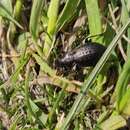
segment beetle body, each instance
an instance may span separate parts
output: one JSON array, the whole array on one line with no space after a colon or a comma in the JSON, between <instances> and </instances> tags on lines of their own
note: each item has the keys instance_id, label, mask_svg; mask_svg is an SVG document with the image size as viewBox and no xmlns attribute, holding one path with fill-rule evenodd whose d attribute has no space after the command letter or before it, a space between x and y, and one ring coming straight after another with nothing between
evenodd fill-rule
<instances>
[{"instance_id":1,"label":"beetle body","mask_svg":"<svg viewBox=\"0 0 130 130\"><path fill-rule=\"evenodd\" d=\"M73 67L75 65L77 65L75 66L79 68L83 67L94 66L98 61L106 49L107 48L102 45L98 43L89 42L85 44L77 48L76 48L73 50L66 53L65 54L64 56L58 59L57 58L56 65L58 67Z\"/></svg>"}]
</instances>

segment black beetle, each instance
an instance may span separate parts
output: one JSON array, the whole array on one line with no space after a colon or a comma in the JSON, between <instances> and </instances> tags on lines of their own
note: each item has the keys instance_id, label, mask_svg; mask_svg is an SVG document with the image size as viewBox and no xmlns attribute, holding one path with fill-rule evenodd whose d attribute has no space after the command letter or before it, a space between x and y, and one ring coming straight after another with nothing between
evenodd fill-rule
<instances>
[{"instance_id":1,"label":"black beetle","mask_svg":"<svg viewBox=\"0 0 130 130\"><path fill-rule=\"evenodd\" d=\"M76 66L76 68L79 68L91 66L95 66L98 61L106 49L106 47L98 43L92 42L88 42L83 45L70 51L65 53L63 57L58 58L55 63L56 67L68 68L72 68L72 67Z\"/></svg>"}]
</instances>

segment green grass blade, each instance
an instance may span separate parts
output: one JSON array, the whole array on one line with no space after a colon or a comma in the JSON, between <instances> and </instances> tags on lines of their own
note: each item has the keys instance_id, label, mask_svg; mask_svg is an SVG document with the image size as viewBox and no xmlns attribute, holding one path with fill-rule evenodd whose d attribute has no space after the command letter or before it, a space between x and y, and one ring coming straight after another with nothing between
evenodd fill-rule
<instances>
[{"instance_id":1,"label":"green grass blade","mask_svg":"<svg viewBox=\"0 0 130 130\"><path fill-rule=\"evenodd\" d=\"M71 18L77 10L77 8L81 0L67 0L67 1L64 8L61 13L59 17L58 18L56 28L57 31L61 29Z\"/></svg>"},{"instance_id":2,"label":"green grass blade","mask_svg":"<svg viewBox=\"0 0 130 130\"><path fill-rule=\"evenodd\" d=\"M103 55L100 59L98 63L96 65L91 73L83 85L81 89L81 91L78 95L71 109L62 125L60 130L65 130L67 128L70 121L74 116L76 112L78 107L84 96L88 91L88 90L91 86L91 85L95 79L96 77L99 73L108 59L110 55L116 46L117 44L117 42L124 32L130 23L130 18L124 26L123 26L119 32L112 41Z\"/></svg>"},{"instance_id":3,"label":"green grass blade","mask_svg":"<svg viewBox=\"0 0 130 130\"><path fill-rule=\"evenodd\" d=\"M50 50L50 49L53 44L53 36L55 32L57 17L58 17L59 3L61 1L57 0L51 0L48 12L48 17L49 21L48 19L48 24L46 36L45 41L43 52L44 52L45 57L48 57Z\"/></svg>"},{"instance_id":4,"label":"green grass blade","mask_svg":"<svg viewBox=\"0 0 130 130\"><path fill-rule=\"evenodd\" d=\"M122 116L118 115L117 116L113 116L108 119L101 124L100 127L101 125L101 130L115 130L126 125L126 121L125 120Z\"/></svg>"},{"instance_id":5,"label":"green grass blade","mask_svg":"<svg viewBox=\"0 0 130 130\"><path fill-rule=\"evenodd\" d=\"M29 61L30 57L28 54L25 58L19 60L19 63L17 67L15 72L10 78L13 84L14 83L15 84L18 78L18 76L20 73L20 72L27 63Z\"/></svg>"},{"instance_id":6,"label":"green grass blade","mask_svg":"<svg viewBox=\"0 0 130 130\"><path fill-rule=\"evenodd\" d=\"M38 37L38 26L39 28L38 24L39 26L39 21L41 13L42 8L43 6L43 2L45 1L41 0L34 0L33 3L32 9L31 12L30 21L29 25L30 31L33 37L34 40L35 38L35 41Z\"/></svg>"},{"instance_id":7,"label":"green grass blade","mask_svg":"<svg viewBox=\"0 0 130 130\"><path fill-rule=\"evenodd\" d=\"M1 0L0 3L0 5L3 5L7 11L11 14L13 13L13 10L11 0Z\"/></svg>"},{"instance_id":8,"label":"green grass blade","mask_svg":"<svg viewBox=\"0 0 130 130\"><path fill-rule=\"evenodd\" d=\"M39 56L36 54L32 54L35 59L40 66L41 66L41 70L46 73L52 76L53 75L54 76L56 72L55 71L50 68L52 67L49 67L47 63Z\"/></svg>"},{"instance_id":9,"label":"green grass blade","mask_svg":"<svg viewBox=\"0 0 130 130\"><path fill-rule=\"evenodd\" d=\"M35 102L30 99L29 100L30 106L33 112L34 114L35 112L35 117L37 118L37 122L41 124L42 122L42 125L45 125L47 121L48 115L49 114L46 114L34 103Z\"/></svg>"},{"instance_id":10,"label":"green grass blade","mask_svg":"<svg viewBox=\"0 0 130 130\"><path fill-rule=\"evenodd\" d=\"M57 0L51 0L51 1L48 12L48 19L49 17L47 32L50 36L54 36L53 35L55 31L56 23L58 15L59 6L59 2L61 1Z\"/></svg>"},{"instance_id":11,"label":"green grass blade","mask_svg":"<svg viewBox=\"0 0 130 130\"><path fill-rule=\"evenodd\" d=\"M127 8L125 1L126 0L121 0L122 6L121 19L121 20L124 25L129 17L129 14Z\"/></svg>"},{"instance_id":12,"label":"green grass blade","mask_svg":"<svg viewBox=\"0 0 130 130\"><path fill-rule=\"evenodd\" d=\"M124 111L125 113L124 109L125 111L125 107L127 107L127 105L129 102L128 98L129 100L130 98L130 88L128 88L126 92L123 96L120 102L119 107L119 109L122 113Z\"/></svg>"},{"instance_id":13,"label":"green grass blade","mask_svg":"<svg viewBox=\"0 0 130 130\"><path fill-rule=\"evenodd\" d=\"M130 1L128 0L121 0L122 6L121 20L123 24L124 24L126 20L130 17ZM127 47L127 56L130 57L130 45L128 42ZM130 26L127 31L127 37L130 38Z\"/></svg>"},{"instance_id":14,"label":"green grass blade","mask_svg":"<svg viewBox=\"0 0 130 130\"><path fill-rule=\"evenodd\" d=\"M14 16L17 21L21 21L20 20L22 14L23 4L23 0L17 0L14 8Z\"/></svg>"},{"instance_id":15,"label":"green grass blade","mask_svg":"<svg viewBox=\"0 0 130 130\"><path fill-rule=\"evenodd\" d=\"M129 12L130 14L129 5L130 4L129 0L121 0L122 6L121 16L121 20L122 24L126 24L125 23L129 18ZM130 57L130 45L128 42L127 47L127 56ZM130 26L127 31L127 37L130 38Z\"/></svg>"},{"instance_id":16,"label":"green grass blade","mask_svg":"<svg viewBox=\"0 0 130 130\"><path fill-rule=\"evenodd\" d=\"M98 5L98 0L85 0L86 5L86 9L88 18L89 29L90 33L91 36L95 35L100 34L102 33L102 29L101 22L100 11ZM92 37L92 40L97 42L102 43L102 39L100 36L97 40L97 37Z\"/></svg>"},{"instance_id":17,"label":"green grass blade","mask_svg":"<svg viewBox=\"0 0 130 130\"><path fill-rule=\"evenodd\" d=\"M128 59L128 60L124 65L123 70L118 79L116 86L115 92L114 93L117 99L117 105L116 103L117 106L116 107L119 112L123 110L121 109L120 108L122 108L124 106L121 105L120 104L122 100L122 99L125 94L127 90L127 86L129 82L130 78L130 59ZM119 108L119 105L121 107Z\"/></svg>"},{"instance_id":18,"label":"green grass blade","mask_svg":"<svg viewBox=\"0 0 130 130\"><path fill-rule=\"evenodd\" d=\"M38 41L38 36L39 22L41 14L42 6L43 8L43 2L45 1L41 0L36 1L38 0L34 0L33 3L32 7L31 12L30 20L29 27L33 40L33 42L37 51L38 54L42 57L43 56L42 49L37 42L38 42L37 39Z\"/></svg>"},{"instance_id":19,"label":"green grass blade","mask_svg":"<svg viewBox=\"0 0 130 130\"><path fill-rule=\"evenodd\" d=\"M1 16L10 20L18 26L19 28L23 29L23 28L13 17L12 8L10 4L11 4L10 1L11 0L9 0L5 2L4 0L2 1L0 1L0 16ZM6 2L10 2L8 4Z\"/></svg>"}]
</instances>

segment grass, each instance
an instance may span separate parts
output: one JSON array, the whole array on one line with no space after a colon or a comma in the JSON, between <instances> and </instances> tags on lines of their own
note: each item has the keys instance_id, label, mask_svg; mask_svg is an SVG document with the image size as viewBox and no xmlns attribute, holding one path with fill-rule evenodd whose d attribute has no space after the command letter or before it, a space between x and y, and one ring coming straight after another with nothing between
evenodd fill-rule
<instances>
[{"instance_id":1,"label":"grass","mask_svg":"<svg viewBox=\"0 0 130 130\"><path fill-rule=\"evenodd\" d=\"M121 128L125 129L129 127L127 123L130 115L130 104L129 100L130 96L129 92L130 80L130 61L129 57L130 53L129 27L130 23L129 14L129 0L125 0L117 1L111 0L108 2L104 1L86 0L83 1L79 0L67 1L52 0L49 2L46 0L31 1L17 0L12 2L11 0L0 1L0 74L0 130L6 129L11 130L19 129L20 130L71 130L115 130ZM95 67L88 67L78 71L69 70L69 72L65 72L65 70L59 71L61 68L56 68L54 64L56 59L65 51L70 50L76 46L80 46L86 37L91 37L92 42L97 42L106 46L107 48L105 52Z\"/></svg>"}]
</instances>

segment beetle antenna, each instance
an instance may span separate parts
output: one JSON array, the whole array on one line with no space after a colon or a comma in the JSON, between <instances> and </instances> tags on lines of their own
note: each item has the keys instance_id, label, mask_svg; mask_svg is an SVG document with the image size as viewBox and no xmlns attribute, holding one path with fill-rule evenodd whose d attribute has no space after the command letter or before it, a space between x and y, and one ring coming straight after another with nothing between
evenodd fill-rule
<instances>
[{"instance_id":1,"label":"beetle antenna","mask_svg":"<svg viewBox=\"0 0 130 130\"><path fill-rule=\"evenodd\" d=\"M90 38L94 37L98 37L103 35L105 32L102 33L93 35L88 36L85 38L85 42L90 42L92 40Z\"/></svg>"}]
</instances>

